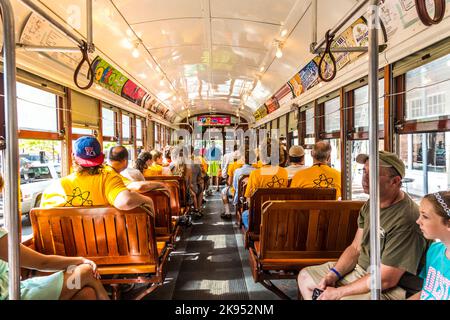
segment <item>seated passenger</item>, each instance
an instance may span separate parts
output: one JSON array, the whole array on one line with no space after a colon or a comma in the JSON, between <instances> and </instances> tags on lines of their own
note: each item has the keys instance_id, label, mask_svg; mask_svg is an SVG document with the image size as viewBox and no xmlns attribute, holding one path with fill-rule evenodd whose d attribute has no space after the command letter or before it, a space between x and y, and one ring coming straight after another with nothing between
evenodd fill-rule
<instances>
[{"instance_id":1,"label":"seated passenger","mask_svg":"<svg viewBox=\"0 0 450 320\"><path fill-rule=\"evenodd\" d=\"M238 197L239 192L238 187L239 179L244 175L248 175L253 171L257 169L251 165L251 159L256 158L256 157L255 153L247 148L246 149L244 155L244 165L234 171L233 182L234 193L233 204L237 205L239 200Z\"/></svg>"},{"instance_id":2,"label":"seated passenger","mask_svg":"<svg viewBox=\"0 0 450 320\"><path fill-rule=\"evenodd\" d=\"M266 145L267 155L265 156L261 155L262 167L251 172L249 178L247 186L245 192L244 196L247 198L248 206L251 210L250 196L259 188L282 188L288 186L288 173L286 169L279 166L272 166L270 163L271 159L271 153L272 149L270 141ZM245 229L248 229L249 214L249 210L243 211L242 219Z\"/></svg>"},{"instance_id":3,"label":"seated passenger","mask_svg":"<svg viewBox=\"0 0 450 320\"><path fill-rule=\"evenodd\" d=\"M229 154L227 161L228 161L228 164L222 166L223 171L226 168L227 173L225 174L222 173L222 177L226 179L226 186L222 189L221 196L225 211L221 215L221 219L231 219L231 216L228 197L233 197L235 190L232 184L233 182L233 178L235 170L241 168L244 164L242 160L237 158L239 158L239 152L236 144L233 152ZM225 155L224 158L225 160Z\"/></svg>"},{"instance_id":4,"label":"seated passenger","mask_svg":"<svg viewBox=\"0 0 450 320\"><path fill-rule=\"evenodd\" d=\"M109 300L108 295L99 279L96 263L82 257L68 257L53 255L43 255L21 244L20 245L20 267L43 272L56 272L51 275L27 279L20 282L20 295L22 300ZM8 299L8 242L7 231L0 227L0 301ZM80 279L79 286L74 288L67 285L73 283L69 280L75 276ZM0 175L0 192L3 187L4 182Z\"/></svg>"},{"instance_id":5,"label":"seated passenger","mask_svg":"<svg viewBox=\"0 0 450 320\"><path fill-rule=\"evenodd\" d=\"M294 145L289 150L289 161L290 165L285 168L288 172L288 179L292 179L295 174L299 171L305 169L304 162L305 164L304 157L304 151L303 147Z\"/></svg>"},{"instance_id":6,"label":"seated passenger","mask_svg":"<svg viewBox=\"0 0 450 320\"><path fill-rule=\"evenodd\" d=\"M381 239L380 243L382 299L406 299L406 293L404 287L411 287L407 280L412 278L411 274L416 275L427 245L426 240L422 235L416 222L419 217L419 208L411 198L401 190L402 179L405 174L405 165L394 153L380 151L379 155L380 163L379 179L380 189L380 221ZM358 219L358 229L352 244L345 250L336 263L331 261L322 265L303 268L298 277L298 285L304 299L311 299L314 288L324 290L317 299L322 300L361 300L370 299L370 236L369 207L370 199L361 208ZM365 193L369 194L369 163L367 155L361 154L356 158L359 163L364 163L362 185Z\"/></svg>"},{"instance_id":7,"label":"seated passenger","mask_svg":"<svg viewBox=\"0 0 450 320\"><path fill-rule=\"evenodd\" d=\"M195 151L193 147L191 147L191 156L190 160L186 165L185 173L191 195L192 203L194 207L192 213L195 219L202 217L203 215L202 205L204 185L204 177L202 173L201 161L195 157Z\"/></svg>"},{"instance_id":8,"label":"seated passenger","mask_svg":"<svg viewBox=\"0 0 450 320\"><path fill-rule=\"evenodd\" d=\"M419 275L424 281L422 290L410 298L416 300L450 300L450 191L442 191L433 194L429 194L424 197L420 204L420 216L417 221L425 238L429 240L440 240L439 242L435 242L428 248L426 259L426 264Z\"/></svg>"},{"instance_id":9,"label":"seated passenger","mask_svg":"<svg viewBox=\"0 0 450 320\"><path fill-rule=\"evenodd\" d=\"M131 210L143 204L149 205L153 209L153 203L151 199L133 191L129 191L124 184L120 175L110 168L103 166L104 156L102 152L100 143L94 137L86 136L78 139L75 143L74 150L75 150L73 167L75 172L67 176L57 180L48 187L42 195L41 208L58 207L101 206L113 206L120 210Z\"/></svg>"},{"instance_id":10,"label":"seated passenger","mask_svg":"<svg viewBox=\"0 0 450 320\"><path fill-rule=\"evenodd\" d=\"M341 173L337 170L328 166L331 158L331 146L329 142L323 141L318 141L314 146L311 153L313 160L313 166L309 168L297 172L292 179L290 187L293 188L336 188L336 199L341 198Z\"/></svg>"},{"instance_id":11,"label":"seated passenger","mask_svg":"<svg viewBox=\"0 0 450 320\"><path fill-rule=\"evenodd\" d=\"M148 167L148 168L144 170L144 177L156 176L160 176L163 175L163 169L162 162L163 160L162 153L156 150L152 150L151 152L152 158L152 165Z\"/></svg>"},{"instance_id":12,"label":"seated passenger","mask_svg":"<svg viewBox=\"0 0 450 320\"><path fill-rule=\"evenodd\" d=\"M130 190L135 191L140 193L144 193L156 189L166 189L166 186L162 182L156 181L133 181L133 176L136 176L140 174L139 170L132 168L128 168L128 150L123 146L115 146L110 149L109 156L109 160L111 168L117 173L120 174L123 181L126 187Z\"/></svg>"},{"instance_id":13,"label":"seated passenger","mask_svg":"<svg viewBox=\"0 0 450 320\"><path fill-rule=\"evenodd\" d=\"M140 173L140 175L136 172L133 173L133 175L130 175L130 180L137 181L145 181L144 172L147 168L151 166L153 162L151 153L147 151L142 151L139 155L135 162L135 164L134 169L138 170Z\"/></svg>"}]
</instances>

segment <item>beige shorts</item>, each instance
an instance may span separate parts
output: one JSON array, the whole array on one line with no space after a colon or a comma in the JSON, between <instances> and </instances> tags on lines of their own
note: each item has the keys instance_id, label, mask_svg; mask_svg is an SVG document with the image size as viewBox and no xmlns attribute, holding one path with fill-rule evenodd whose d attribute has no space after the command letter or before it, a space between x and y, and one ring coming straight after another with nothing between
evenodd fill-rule
<instances>
[{"instance_id":1,"label":"beige shorts","mask_svg":"<svg viewBox=\"0 0 450 320\"><path fill-rule=\"evenodd\" d=\"M318 285L323 278L328 274L330 270L335 264L335 262L329 262L324 264L315 266L308 267L304 269L310 275L314 282ZM338 287L347 285L367 275L367 273L360 265L356 265L355 269L351 272L345 275L343 279L337 282L336 285ZM406 291L399 287L395 287L388 290L383 291L381 295L381 300L402 300L406 299ZM369 293L359 295L347 296L340 299L342 300L370 300L371 296L369 291Z\"/></svg>"}]
</instances>

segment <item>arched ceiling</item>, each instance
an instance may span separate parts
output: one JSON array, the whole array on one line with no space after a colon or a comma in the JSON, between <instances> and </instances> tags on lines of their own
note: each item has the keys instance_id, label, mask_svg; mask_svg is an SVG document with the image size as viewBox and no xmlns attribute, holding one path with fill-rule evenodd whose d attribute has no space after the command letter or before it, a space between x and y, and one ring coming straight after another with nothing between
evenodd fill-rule
<instances>
[{"instance_id":1,"label":"arched ceiling","mask_svg":"<svg viewBox=\"0 0 450 320\"><path fill-rule=\"evenodd\" d=\"M94 41L98 54L122 71L159 100L181 120L188 112L192 115L208 112L234 114L238 111L248 121L253 121L253 112L264 103L312 57L309 51L312 24L311 0L98 0L93 0L94 22ZM86 36L85 9L85 0L38 0L38 4L53 16L75 30L81 38ZM318 0L318 32L319 38L355 5L356 0L340 0L338 6L335 0ZM281 58L275 58L277 40L282 44L283 54ZM14 7L23 13L24 8L18 0L12 0Z\"/></svg>"}]
</instances>

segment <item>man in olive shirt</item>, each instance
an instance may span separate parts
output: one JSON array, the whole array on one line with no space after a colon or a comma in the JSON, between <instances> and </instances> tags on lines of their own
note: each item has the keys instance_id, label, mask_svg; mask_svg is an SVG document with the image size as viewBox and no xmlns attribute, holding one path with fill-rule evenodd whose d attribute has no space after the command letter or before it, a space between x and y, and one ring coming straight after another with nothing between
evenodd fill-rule
<instances>
[{"instance_id":1,"label":"man in olive shirt","mask_svg":"<svg viewBox=\"0 0 450 320\"><path fill-rule=\"evenodd\" d=\"M417 274L419 264L426 249L426 241L415 222L419 216L419 208L409 196L401 190L401 181L405 174L405 167L402 161L393 153L380 151L379 155L380 163L380 239L382 299L406 299L406 291L398 285L402 277L406 277ZM299 274L298 283L302 296L306 299L311 299L313 290L317 288L323 291L317 299L322 300L332 300L353 299L357 300L370 299L370 242L369 201L361 208L358 220L358 229L352 244L345 250L336 263L329 262L322 265L305 268ZM369 163L367 155L359 154L356 161L364 165L362 184L365 193L369 194Z\"/></svg>"}]
</instances>

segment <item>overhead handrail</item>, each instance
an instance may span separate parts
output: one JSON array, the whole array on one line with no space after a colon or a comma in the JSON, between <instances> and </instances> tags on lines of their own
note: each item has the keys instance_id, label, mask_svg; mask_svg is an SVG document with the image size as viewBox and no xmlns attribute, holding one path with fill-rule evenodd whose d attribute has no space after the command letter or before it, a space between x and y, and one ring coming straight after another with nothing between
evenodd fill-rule
<instances>
[{"instance_id":1,"label":"overhead handrail","mask_svg":"<svg viewBox=\"0 0 450 320\"><path fill-rule=\"evenodd\" d=\"M323 53L319 62L318 69L318 73L321 80L325 82L329 82L333 80L335 77L337 73L337 66L335 58L332 52L331 51L331 45L334 39L334 35L330 34L330 30L328 30L325 35L326 43L326 47L324 52ZM327 78L323 76L323 63L326 63L325 58L327 54L331 57L330 58L333 67L332 71L331 76ZM327 70L327 68L324 69Z\"/></svg>"},{"instance_id":2,"label":"overhead handrail","mask_svg":"<svg viewBox=\"0 0 450 320\"><path fill-rule=\"evenodd\" d=\"M427 0L415 0L416 9L419 17L422 23L427 26L431 26L431 25L440 23L443 19L445 14L446 8L446 0L434 0L434 16L433 18L429 15L426 4Z\"/></svg>"},{"instance_id":3,"label":"overhead handrail","mask_svg":"<svg viewBox=\"0 0 450 320\"><path fill-rule=\"evenodd\" d=\"M57 47L35 46L19 43L16 47L28 51L39 51L62 52L77 52L81 49L82 58L75 70L73 78L75 85L82 90L87 90L93 85L94 77L94 70L92 70L92 64L89 59L88 53L93 53L95 50L95 46L93 42L93 22L92 18L93 14L92 5L92 0L86 0L87 24L87 42L79 38L57 21L50 16L38 6L30 0L21 0L21 2L30 8L34 12L46 20L52 25L66 35L71 40L76 43L78 47L70 48L72 47ZM81 86L78 81L78 77L82 66L86 61L89 68L87 75L88 83L86 86Z\"/></svg>"},{"instance_id":4,"label":"overhead handrail","mask_svg":"<svg viewBox=\"0 0 450 320\"><path fill-rule=\"evenodd\" d=\"M19 183L17 177L19 171L18 164L19 155L18 142L18 128L16 82L16 63L15 40L15 25L13 9L9 0L0 0L0 4L2 15L4 45L3 54L4 67L3 80L4 78L5 104L6 150L2 150L4 162L3 172L5 176L5 182L7 186L5 194L4 209L7 224L8 234L9 296L10 300L20 300L20 262L19 247L20 243L19 224L18 195Z\"/></svg>"},{"instance_id":5,"label":"overhead handrail","mask_svg":"<svg viewBox=\"0 0 450 320\"><path fill-rule=\"evenodd\" d=\"M84 41L83 40L83 45L79 46L82 54L82 59L75 70L73 78L75 84L79 89L86 90L90 88L93 84L94 78L94 74L93 65L89 58L88 49L89 51L88 44ZM81 86L78 81L78 76L82 67L82 65L86 62L88 66L87 80L88 79L89 80L88 84L85 86Z\"/></svg>"}]
</instances>

